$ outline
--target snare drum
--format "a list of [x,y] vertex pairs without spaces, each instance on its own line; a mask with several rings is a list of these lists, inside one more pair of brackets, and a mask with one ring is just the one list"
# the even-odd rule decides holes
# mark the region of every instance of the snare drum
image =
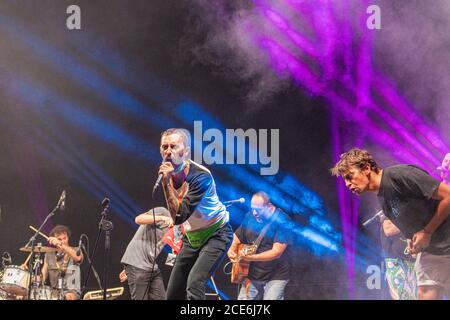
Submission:
[[10,265],[5,268],[4,272],[3,277],[0,283],[0,289],[2,289],[8,293],[20,296],[26,296],[28,291],[28,286],[30,275],[28,271],[21,268],[20,266]]
[[40,286],[36,288],[32,287],[30,296],[30,300],[57,300],[58,298],[58,292],[55,290],[51,289],[51,287],[44,285],[45,286]]

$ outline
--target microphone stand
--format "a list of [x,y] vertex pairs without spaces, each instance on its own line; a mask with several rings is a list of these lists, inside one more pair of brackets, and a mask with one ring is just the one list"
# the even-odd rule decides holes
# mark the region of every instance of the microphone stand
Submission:
[[384,215],[383,211],[381,210],[379,210],[374,216],[370,218],[362,224],[364,226],[362,227],[367,227],[369,225],[378,218],[379,218]]
[[35,279],[32,279],[33,272],[32,270],[34,262],[34,261],[38,255],[39,254],[34,252],[35,246],[35,241],[37,236],[40,232],[49,219],[50,218],[54,216],[57,210],[59,210],[61,205],[61,201],[59,201],[55,208],[49,213],[40,226],[29,240],[25,246],[26,247],[27,247],[31,244],[31,254],[32,252],[31,258],[28,263],[28,269],[30,273],[30,277],[28,283],[28,299],[30,299],[31,293],[31,287],[34,282]]
[[227,208],[237,203],[243,204],[244,202],[245,204],[245,199],[243,198],[239,198],[241,199],[233,200],[223,201],[222,204]]
[[[100,290],[104,291],[103,290],[103,288],[101,284],[101,281],[97,272],[94,266],[92,264],[92,270],[99,286]],[[85,244],[81,244],[81,248],[84,252],[85,253],[88,260],[89,264],[91,264],[91,260],[87,251],[86,247],[83,245]]]
[[102,202],[103,210],[101,214],[101,219],[99,223],[99,227],[97,235],[93,253],[92,258],[89,265],[88,273],[83,286],[82,292],[82,296],[84,295],[87,283],[89,279],[91,270],[93,268],[93,264],[98,246],[100,236],[103,230],[105,233],[105,259],[104,263],[103,300],[106,300],[107,281],[108,271],[109,258],[110,244],[110,233],[113,228],[112,221],[106,220],[107,216],[107,213],[109,209],[109,204],[110,200],[106,197]]

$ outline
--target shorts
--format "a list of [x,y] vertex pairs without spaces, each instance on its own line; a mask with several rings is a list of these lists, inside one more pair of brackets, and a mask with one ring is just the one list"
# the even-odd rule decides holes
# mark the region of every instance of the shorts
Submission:
[[417,257],[415,267],[417,279],[417,286],[438,286],[442,288],[447,291],[450,290],[450,255],[435,255],[425,252],[420,252]]

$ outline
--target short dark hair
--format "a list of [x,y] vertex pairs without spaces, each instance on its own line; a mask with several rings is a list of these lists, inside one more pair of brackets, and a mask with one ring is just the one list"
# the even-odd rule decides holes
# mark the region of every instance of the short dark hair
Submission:
[[51,230],[49,235],[52,237],[53,237],[60,234],[65,233],[66,233],[69,238],[71,237],[71,232],[69,228],[67,226],[63,225],[57,225]]
[[368,165],[370,165],[371,170],[377,173],[379,173],[381,169],[377,163],[373,159],[369,152],[365,150],[357,148],[353,148],[347,152],[340,155],[340,159],[333,168],[330,169],[332,176],[342,176],[346,174],[350,168],[350,167],[355,166],[361,170]]
[[178,135],[182,136],[184,145],[186,147],[191,147],[191,139],[189,131],[183,128],[172,128],[165,130],[161,135],[161,141],[163,137],[166,136],[174,134],[178,134]]

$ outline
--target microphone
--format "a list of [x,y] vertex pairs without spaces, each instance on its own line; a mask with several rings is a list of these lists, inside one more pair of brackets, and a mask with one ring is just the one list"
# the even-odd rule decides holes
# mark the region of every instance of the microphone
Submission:
[[104,198],[104,199],[101,204],[101,205],[103,208],[109,205],[110,201],[110,199],[108,198]]
[[370,224],[377,219],[378,219],[382,216],[384,216],[383,210],[379,210],[374,216],[363,223],[363,226],[366,227]]
[[81,235],[79,239],[78,248],[76,252],[76,255],[79,256],[81,255],[81,253],[82,239],[83,235]]
[[[152,194],[153,196],[156,190],[159,186],[163,177],[163,175],[164,174],[160,173],[159,172],[158,177],[155,183],[152,191]],[[162,163],[163,164],[167,161],[165,160],[163,160]]]
[[152,193],[154,193],[159,186],[161,181],[163,177],[163,174],[161,173],[159,173],[158,177],[154,185]]
[[9,252],[4,252],[2,258],[2,265],[4,269],[7,266],[12,264],[12,260],[10,255]]
[[58,202],[58,208],[62,211],[66,210],[65,209],[65,206],[66,192],[67,191],[63,190],[60,198]]
[[226,201],[221,202],[224,204],[240,203],[245,203],[245,199],[244,198],[240,198],[238,199]]

